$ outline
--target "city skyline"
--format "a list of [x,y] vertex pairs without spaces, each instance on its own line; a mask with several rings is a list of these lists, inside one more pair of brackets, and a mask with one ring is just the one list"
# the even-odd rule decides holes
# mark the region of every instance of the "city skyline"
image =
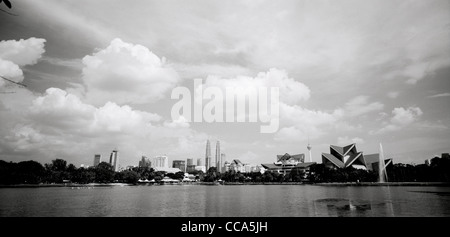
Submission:
[[[142,155],[166,155],[170,161],[191,157],[205,162],[205,140],[220,141],[220,151],[230,160],[238,159],[252,163],[269,163],[279,154],[309,154],[308,144],[312,146],[312,162],[321,162],[321,152],[326,152],[331,144],[339,146],[354,143],[367,154],[377,153],[382,142],[385,157],[393,158],[398,163],[419,163],[450,150],[450,107],[450,82],[450,46],[447,41],[450,30],[449,2],[444,0],[365,1],[343,0],[334,2],[312,1],[240,1],[231,3],[220,1],[133,1],[124,8],[123,1],[88,1],[48,0],[42,1],[22,0],[13,2],[9,11],[17,16],[0,13],[0,75],[25,87],[0,78],[0,159],[14,162],[33,160],[45,163],[60,157],[74,164],[93,164],[93,154],[100,154],[103,159],[108,159],[111,150],[118,148],[120,152],[119,164],[135,164]],[[246,122],[190,123],[183,117],[172,119],[171,108],[178,102],[171,94],[175,88],[187,88],[193,101],[200,95],[199,90],[214,87],[224,94],[226,87],[277,88],[279,92],[279,129],[273,134],[260,133],[261,122],[248,122],[254,113],[249,109],[242,118]],[[201,78],[202,86],[192,83]],[[205,108],[210,100],[203,97]],[[210,160],[206,166],[218,161]]]

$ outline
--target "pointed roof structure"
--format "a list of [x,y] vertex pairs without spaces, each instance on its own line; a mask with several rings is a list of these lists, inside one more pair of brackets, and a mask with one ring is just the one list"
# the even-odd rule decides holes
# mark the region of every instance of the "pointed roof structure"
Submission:
[[351,166],[356,168],[360,168],[367,169],[365,160],[362,152],[358,152],[356,148],[356,144],[355,143],[342,147],[334,145],[330,145],[330,153],[322,153],[322,160],[325,165],[332,166],[339,168],[346,168]]

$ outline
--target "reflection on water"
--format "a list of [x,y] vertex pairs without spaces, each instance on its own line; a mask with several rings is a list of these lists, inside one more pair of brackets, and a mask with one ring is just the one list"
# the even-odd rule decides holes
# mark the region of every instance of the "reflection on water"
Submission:
[[392,202],[389,201],[385,202],[373,202],[369,200],[354,200],[344,199],[329,198],[325,199],[319,199],[314,201],[314,206],[316,210],[316,216],[322,216],[319,214],[325,214],[324,216],[351,217],[383,216],[393,216]]
[[210,186],[194,185],[188,186],[178,185],[168,186],[122,186],[73,189],[65,187],[33,188],[0,188],[0,216],[110,216],[193,217],[310,217],[318,216],[349,217],[386,217],[409,216],[450,216],[450,187],[444,187],[368,186],[338,187],[307,185],[234,185]]

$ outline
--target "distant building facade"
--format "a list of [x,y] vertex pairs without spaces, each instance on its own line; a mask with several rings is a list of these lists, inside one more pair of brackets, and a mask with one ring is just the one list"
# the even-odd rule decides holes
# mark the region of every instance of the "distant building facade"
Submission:
[[174,160],[173,163],[172,168],[177,168],[181,170],[182,172],[186,172],[186,162],[183,160]]
[[94,160],[93,165],[94,167],[98,166],[101,162],[101,155],[99,154],[95,154],[94,156]]
[[196,165],[187,165],[186,168],[186,172],[189,173],[196,171],[195,170]]
[[139,167],[152,167],[152,163],[150,159],[145,156],[142,156],[141,160],[139,162]]
[[220,150],[220,141],[217,141],[216,144],[215,162],[214,166],[217,168],[217,171],[221,172],[221,168],[222,164],[221,157],[222,159],[221,154],[222,154]]
[[166,156],[158,156],[154,158],[154,164],[155,162],[154,168],[158,167],[161,168],[161,167],[164,168],[169,168],[168,157]]
[[109,162],[113,168],[113,170],[117,172],[118,171],[119,171],[118,151],[117,150],[113,150],[110,155],[110,159]]
[[[277,155],[277,161],[273,163],[271,163],[261,164],[262,168],[269,171],[280,173],[285,175],[288,174],[294,169],[309,170],[310,166],[311,166],[317,163],[315,162],[304,162],[305,158],[305,154],[301,154],[291,155],[287,153],[283,155]],[[260,170],[261,172],[261,167]]]
[[211,151],[210,142],[211,141],[207,140],[206,149],[205,158],[205,162],[206,170],[208,170],[211,166]]
[[193,165],[194,165],[193,160],[193,158],[187,158],[186,166]]

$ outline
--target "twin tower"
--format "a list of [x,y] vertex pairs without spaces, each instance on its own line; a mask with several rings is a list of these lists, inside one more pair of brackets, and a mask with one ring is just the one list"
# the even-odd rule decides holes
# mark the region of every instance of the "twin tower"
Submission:
[[218,141],[216,142],[216,146],[215,163],[212,163],[211,156],[211,149],[210,142],[211,141],[207,140],[206,149],[205,161],[206,171],[209,170],[210,167],[216,167],[218,172],[223,172],[223,160],[225,156],[225,154],[222,154],[220,151],[220,141]]

